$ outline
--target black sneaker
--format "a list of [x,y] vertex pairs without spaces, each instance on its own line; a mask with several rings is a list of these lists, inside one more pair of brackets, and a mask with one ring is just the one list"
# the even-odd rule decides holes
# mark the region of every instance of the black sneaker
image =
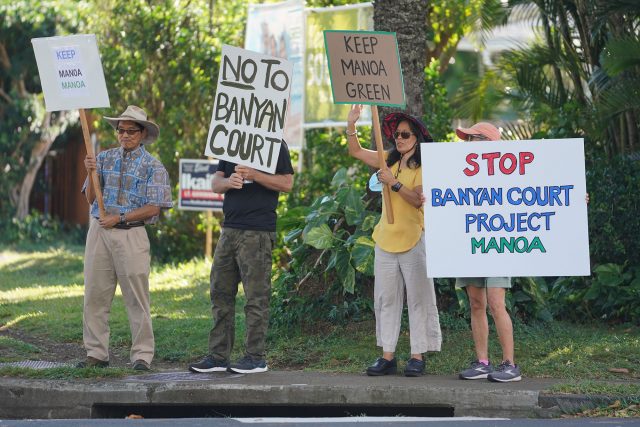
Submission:
[[237,373],[256,373],[265,372],[269,369],[264,359],[255,360],[249,356],[246,356],[241,359],[235,363],[230,364],[227,369],[227,371]]
[[413,358],[410,358],[408,361],[404,371],[404,375],[408,377],[416,377],[424,375],[425,367],[425,361]]
[[464,371],[460,372],[459,377],[461,379],[473,380],[478,379],[486,379],[489,374],[493,372],[493,367],[490,363],[486,365],[476,360],[470,363],[470,367]]
[[520,369],[517,365],[512,364],[510,360],[505,360],[491,373],[488,376],[488,380],[494,382],[514,382],[522,380]]
[[216,372],[223,372],[227,371],[228,363],[226,360],[218,360],[214,359],[211,355],[208,355],[199,362],[195,363],[189,365],[188,369],[193,372],[201,373]]
[[150,364],[143,360],[139,359],[134,362],[133,366],[133,370],[140,371],[150,371]]
[[397,362],[395,358],[390,361],[382,357],[380,357],[371,365],[367,368],[366,372],[368,376],[381,376],[391,374],[396,374],[397,370]]
[[80,362],[76,364],[76,368],[107,368],[109,365],[109,361],[103,361],[90,356],[87,356],[85,360]]

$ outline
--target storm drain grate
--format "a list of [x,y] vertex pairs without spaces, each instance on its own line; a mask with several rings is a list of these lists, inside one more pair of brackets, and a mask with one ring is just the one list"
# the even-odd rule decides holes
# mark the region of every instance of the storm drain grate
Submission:
[[129,382],[163,382],[182,381],[186,382],[197,381],[214,381],[220,379],[226,380],[231,379],[244,377],[246,375],[240,374],[231,375],[227,373],[202,373],[180,372],[164,372],[160,373],[155,373],[125,377],[123,380]]
[[361,405],[225,405],[141,405],[108,404],[101,403],[92,405],[91,418],[124,418],[131,414],[136,414],[146,418],[278,418],[282,417],[305,418],[369,417],[454,417],[454,406],[400,405],[389,406],[377,405],[373,406]]
[[26,361],[12,362],[4,363],[0,363],[0,367],[16,367],[36,369],[43,369],[63,367],[70,367],[74,365],[67,363],[44,361],[40,361],[28,360]]

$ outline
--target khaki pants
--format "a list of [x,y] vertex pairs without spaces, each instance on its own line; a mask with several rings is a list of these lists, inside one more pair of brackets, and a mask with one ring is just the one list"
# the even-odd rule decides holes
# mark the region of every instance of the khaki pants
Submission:
[[103,361],[109,360],[109,315],[117,284],[119,284],[122,292],[128,316],[132,339],[130,357],[132,362],[139,359],[151,363],[154,353],[154,338],[150,313],[149,283],[150,263],[150,246],[145,227],[137,227],[127,230],[102,228],[96,219],[92,218],[87,237],[84,267],[85,287],[83,321],[83,340],[87,355]]
[[409,320],[411,354],[417,354],[429,351],[440,351],[442,340],[433,279],[427,277],[424,236],[423,232],[422,238],[411,250],[401,253],[392,253],[384,251],[376,245],[375,250],[375,266],[374,304],[376,320],[376,331],[377,345],[383,348],[383,352],[395,352],[401,325],[401,320],[404,303],[404,292],[406,288]]

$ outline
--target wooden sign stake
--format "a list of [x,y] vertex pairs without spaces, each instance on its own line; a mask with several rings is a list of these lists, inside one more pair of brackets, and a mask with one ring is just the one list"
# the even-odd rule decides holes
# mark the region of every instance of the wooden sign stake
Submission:
[[[372,111],[373,127],[375,138],[380,169],[386,168],[386,163],[384,157],[384,150],[377,104],[371,106]],[[383,198],[386,211],[387,220],[389,224],[394,224],[394,219],[390,196],[390,190],[388,185],[383,185]]]
[[[98,204],[101,219],[106,216],[105,208],[99,180],[98,177],[97,172],[94,168],[89,175],[90,185],[93,185],[94,190]],[[95,158],[93,146],[90,139],[90,135],[85,110],[81,108],[79,110],[84,141],[87,154]]]

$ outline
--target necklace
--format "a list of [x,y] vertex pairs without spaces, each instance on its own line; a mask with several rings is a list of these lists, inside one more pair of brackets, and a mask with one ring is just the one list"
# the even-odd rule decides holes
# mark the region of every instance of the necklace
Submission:
[[400,175],[402,165],[402,161],[404,156],[404,154],[401,154],[400,159],[398,162],[398,167],[394,175],[394,176],[397,180],[399,173]]

